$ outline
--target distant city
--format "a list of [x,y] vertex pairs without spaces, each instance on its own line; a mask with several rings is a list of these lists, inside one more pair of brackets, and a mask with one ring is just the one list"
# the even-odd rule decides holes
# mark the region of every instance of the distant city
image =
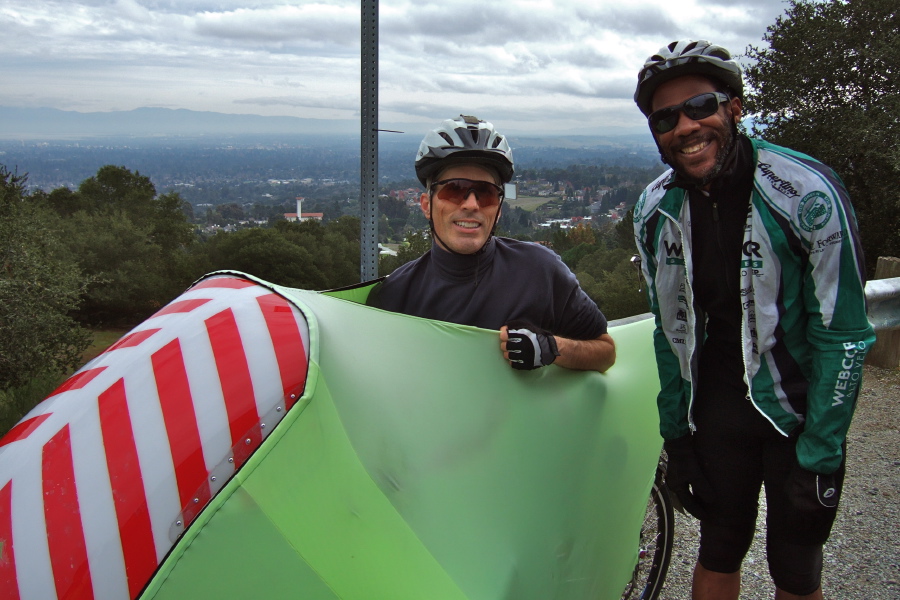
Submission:
[[[244,116],[157,110],[137,111],[83,115],[36,109],[0,109],[0,163],[11,171],[27,175],[27,187],[49,192],[60,187],[75,189],[105,165],[121,166],[150,178],[159,193],[178,192],[192,220],[210,231],[258,225],[297,214],[296,198],[305,198],[303,211],[326,221],[347,214],[358,216],[360,135],[341,130],[331,134],[294,132],[285,123],[297,127],[300,121],[254,119]],[[649,135],[523,137],[512,136],[519,196],[532,200],[511,205],[532,212],[531,225],[564,228],[596,219],[617,220],[636,200],[637,190],[663,169]],[[414,174],[413,161],[421,136],[408,133],[382,133],[379,142],[379,171],[386,211],[391,201],[414,211],[421,188]],[[272,133],[272,126],[280,123],[286,132]],[[179,127],[184,131],[181,135],[163,133]],[[127,136],[123,131],[129,127],[138,133]],[[147,132],[155,127],[160,133],[151,137]],[[54,122],[61,134],[54,137]]]
[[[28,174],[30,186],[46,190],[62,187],[73,188],[106,164],[120,165],[148,176],[161,191],[177,185],[215,183],[235,183],[272,181],[333,180],[359,181],[359,141],[352,136],[269,136],[257,135],[215,139],[155,138],[86,138],[78,140],[0,140],[0,163],[12,170]],[[583,145],[560,146],[558,139],[512,138],[517,170],[567,167],[573,164],[642,167],[659,165],[657,149],[635,137],[601,143],[595,138],[582,140]],[[379,174],[384,182],[415,180],[413,161],[420,138],[405,134],[392,136],[379,144]],[[569,143],[580,141],[570,137]]]

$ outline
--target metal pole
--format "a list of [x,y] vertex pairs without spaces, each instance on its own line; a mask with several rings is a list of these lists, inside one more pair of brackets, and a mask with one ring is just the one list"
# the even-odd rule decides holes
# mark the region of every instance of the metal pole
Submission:
[[368,281],[378,277],[378,181],[378,0],[361,0],[362,13],[361,28],[361,178],[360,200],[361,210],[360,271],[361,281]]

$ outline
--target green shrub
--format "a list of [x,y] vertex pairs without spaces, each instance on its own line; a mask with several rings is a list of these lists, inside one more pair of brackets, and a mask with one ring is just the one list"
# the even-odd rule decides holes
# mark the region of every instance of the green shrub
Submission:
[[61,382],[60,376],[53,373],[43,373],[21,385],[4,390],[0,390],[0,437],[8,431],[19,421],[36,405],[56,389]]

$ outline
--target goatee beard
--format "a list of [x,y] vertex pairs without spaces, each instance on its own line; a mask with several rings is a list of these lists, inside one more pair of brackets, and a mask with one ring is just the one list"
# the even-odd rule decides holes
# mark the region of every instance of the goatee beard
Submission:
[[[679,172],[680,179],[686,183],[692,184],[698,188],[703,188],[720,175],[729,159],[735,144],[736,136],[736,128],[732,123],[731,127],[725,127],[723,136],[718,136],[720,140],[719,148],[716,155],[714,164],[704,176],[700,177],[695,177],[683,172]],[[664,162],[672,166],[678,163],[671,155],[664,157]]]

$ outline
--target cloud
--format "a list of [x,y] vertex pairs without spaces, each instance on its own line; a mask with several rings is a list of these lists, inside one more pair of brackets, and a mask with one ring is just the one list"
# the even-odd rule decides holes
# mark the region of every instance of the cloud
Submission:
[[666,12],[658,6],[648,5],[623,4],[619,5],[606,3],[601,5],[588,5],[577,8],[575,12],[579,18],[584,20],[599,31],[608,32],[621,36],[631,36],[648,37],[669,35],[677,28],[674,19]]
[[[360,90],[360,0],[19,0],[5,0],[0,7],[0,70],[5,85],[0,90],[0,105],[42,103],[60,109],[102,110],[163,106],[215,111],[357,119]],[[636,128],[644,124],[631,102],[636,75],[645,58],[670,41],[685,37],[710,39],[741,54],[748,44],[761,45],[765,29],[786,8],[781,0],[685,0],[676,4],[668,0],[596,0],[591,4],[578,0],[444,0],[440,2],[395,0],[380,3],[379,64],[381,111],[395,120],[415,122],[457,114],[462,110],[497,113],[517,123],[539,122],[549,128],[631,122]]]
[[205,11],[197,14],[191,18],[191,29],[201,36],[241,44],[247,43],[265,46],[284,46],[302,48],[315,48],[333,51],[338,48],[345,49],[354,49],[354,53],[358,54],[359,38],[359,13],[350,6],[342,6],[330,4],[309,4],[305,5],[281,5],[263,8],[241,8],[230,11],[219,12]]

